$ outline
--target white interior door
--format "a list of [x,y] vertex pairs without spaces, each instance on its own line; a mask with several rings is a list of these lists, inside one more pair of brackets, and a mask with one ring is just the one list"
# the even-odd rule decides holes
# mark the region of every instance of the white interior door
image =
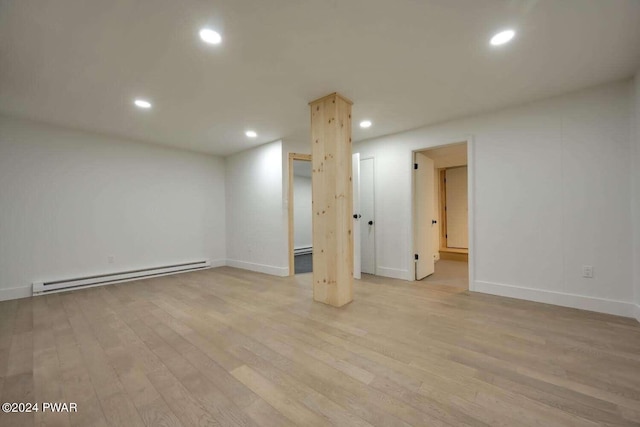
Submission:
[[422,153],[416,151],[414,159],[414,240],[415,258],[415,279],[420,280],[434,273],[434,260],[432,252],[431,254],[432,235],[436,230],[433,223],[434,201],[433,193],[434,189],[434,161]]
[[360,208],[362,215],[360,222],[361,254],[361,270],[363,273],[376,274],[375,257],[375,227],[374,194],[374,158],[369,158],[360,160]]
[[360,157],[359,153],[352,154],[352,173],[353,195],[353,223],[352,227],[353,233],[353,251],[354,249],[353,259],[354,265],[353,270],[354,278],[359,279],[361,278],[361,247],[360,224],[361,220],[360,201]]

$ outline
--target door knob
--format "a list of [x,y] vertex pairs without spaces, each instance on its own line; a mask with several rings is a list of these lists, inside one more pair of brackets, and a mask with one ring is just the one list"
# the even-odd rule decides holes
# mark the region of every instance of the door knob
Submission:
[[368,220],[368,225],[372,226],[374,223],[371,219],[369,222]]

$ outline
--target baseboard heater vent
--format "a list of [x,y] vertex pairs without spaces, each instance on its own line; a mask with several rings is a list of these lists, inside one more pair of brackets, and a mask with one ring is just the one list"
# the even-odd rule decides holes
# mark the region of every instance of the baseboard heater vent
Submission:
[[310,246],[311,247],[307,247],[295,248],[294,251],[294,255],[301,255],[312,254],[313,250],[314,249]]
[[211,264],[210,261],[198,261],[194,262],[147,268],[106,274],[62,280],[58,280],[43,282],[33,282],[33,296],[42,295],[50,293],[66,291],[89,287],[98,286],[148,278],[166,275],[199,270],[210,268]]

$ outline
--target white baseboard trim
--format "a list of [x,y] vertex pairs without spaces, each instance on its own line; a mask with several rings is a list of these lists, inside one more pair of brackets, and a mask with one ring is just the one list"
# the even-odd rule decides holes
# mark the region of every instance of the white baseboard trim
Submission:
[[391,268],[378,266],[376,270],[376,275],[391,278],[403,280],[412,280],[408,278],[408,271],[406,270]]
[[482,281],[475,281],[474,291],[477,292],[513,298],[555,305],[568,307],[603,313],[617,315],[627,317],[634,317],[634,304],[629,302],[566,293],[515,286]]
[[0,289],[0,301],[3,301],[24,298],[32,296],[32,285],[21,287],[17,287],[5,289]]
[[237,260],[228,259],[225,265],[232,267],[252,271],[263,273],[276,276],[284,277],[289,275],[289,267],[280,267],[249,262]]
[[[0,301],[10,300],[24,298],[33,296],[33,285],[27,285],[29,286],[11,288],[7,289],[0,289]],[[210,262],[211,266],[206,269],[211,268],[222,267],[227,265],[227,259],[217,259]],[[184,272],[173,272],[155,276],[153,277],[159,277],[181,273]],[[113,283],[123,283],[131,280],[121,280]],[[138,279],[130,279],[133,280],[140,280]]]
[[217,259],[211,261],[211,267],[209,268],[214,268],[226,266],[227,264],[227,260],[225,259]]
[[637,321],[640,322],[640,304],[636,304],[635,307],[635,316],[634,316]]

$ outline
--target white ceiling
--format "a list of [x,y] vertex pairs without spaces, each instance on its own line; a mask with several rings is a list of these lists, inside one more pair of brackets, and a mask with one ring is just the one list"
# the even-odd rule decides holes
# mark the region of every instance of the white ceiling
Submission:
[[457,144],[452,144],[432,149],[422,151],[423,153],[434,161],[434,167],[437,169],[467,165],[467,143],[459,143]]
[[[283,137],[298,141],[308,139],[309,125],[308,101],[337,90],[354,101],[354,124],[365,117],[374,121],[367,131],[354,126],[353,134],[356,141],[631,76],[640,64],[640,0],[216,0],[0,0],[0,112],[77,128],[223,155]],[[487,43],[493,33],[508,26],[518,30],[514,42],[496,49]],[[218,46],[205,45],[198,39],[198,30],[206,25],[220,31],[224,42]],[[141,111],[131,105],[135,96],[148,97],[155,105],[151,111]],[[243,135],[246,129],[255,129],[260,136],[252,141]]]

